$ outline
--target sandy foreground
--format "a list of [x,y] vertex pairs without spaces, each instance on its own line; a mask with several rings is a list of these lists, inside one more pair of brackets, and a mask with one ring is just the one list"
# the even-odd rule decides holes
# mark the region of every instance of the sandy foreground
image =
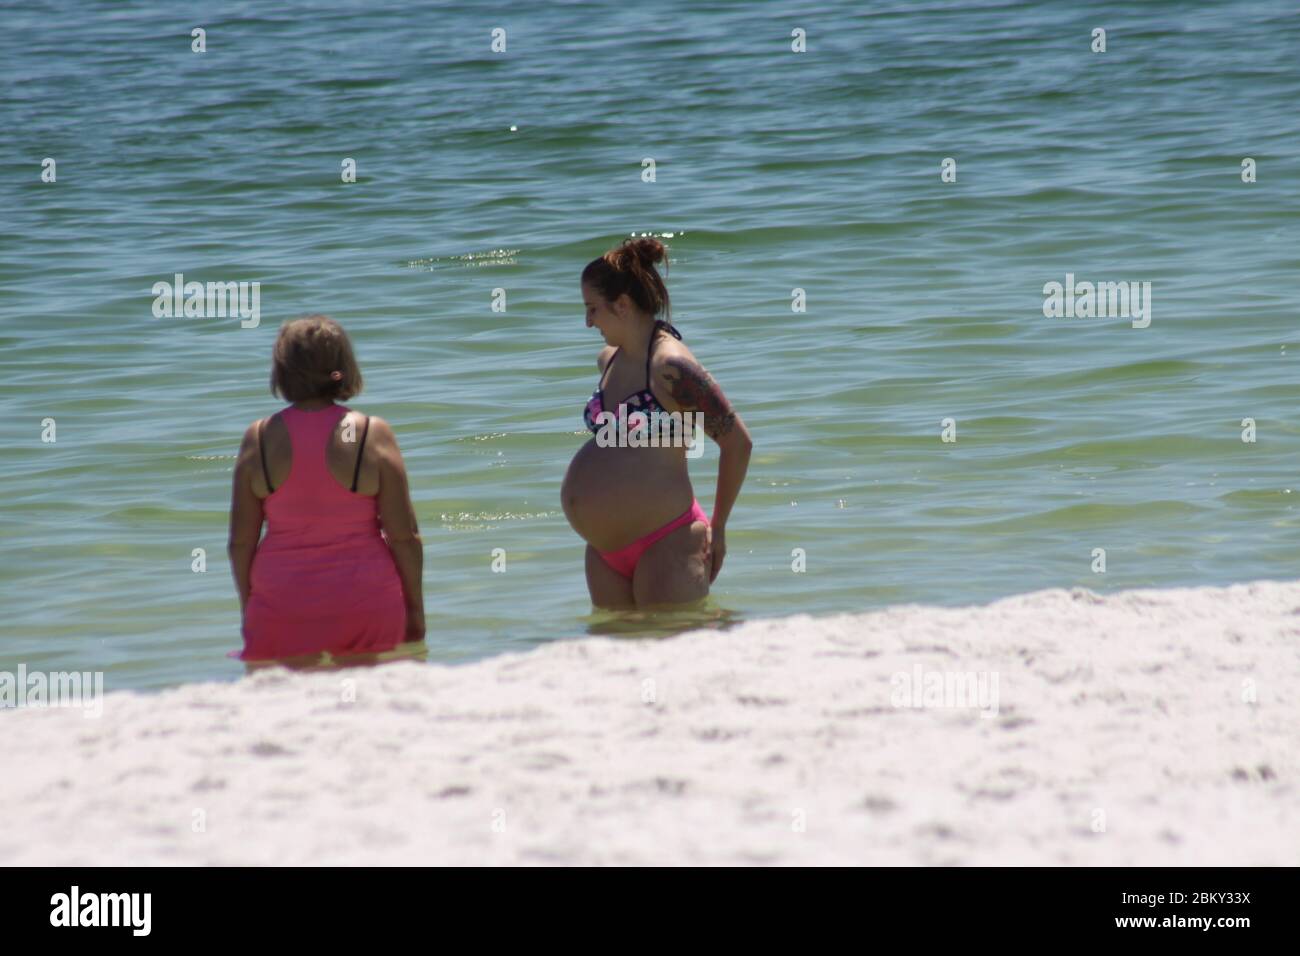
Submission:
[[767,620],[655,642],[586,638],[456,667],[412,663],[307,674],[270,670],[232,683],[192,684],[159,694],[109,693],[97,720],[72,710],[26,708],[0,712],[0,862],[7,864],[1295,864],[1300,861],[1300,583],[1260,582],[1230,587],[1125,592],[1104,598],[1083,590],[1037,592],[974,608],[899,607],[864,615]]

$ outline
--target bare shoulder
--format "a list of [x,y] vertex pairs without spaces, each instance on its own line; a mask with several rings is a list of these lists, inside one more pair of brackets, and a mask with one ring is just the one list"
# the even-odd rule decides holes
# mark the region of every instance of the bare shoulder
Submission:
[[651,364],[651,373],[656,385],[670,394],[674,394],[673,383],[681,381],[684,376],[695,378],[706,379],[708,374],[689,348],[682,341],[669,337],[665,337],[656,345]]
[[369,441],[377,440],[382,442],[396,439],[395,433],[389,423],[382,417],[375,415],[369,415],[359,412],[353,412],[357,417],[357,424],[363,426],[366,430]]
[[266,442],[270,448],[270,443],[287,439],[288,432],[283,418],[278,411],[252,423],[249,430],[255,442]]
[[597,359],[597,365],[598,371],[603,372],[617,349],[613,346],[606,345],[599,353]]
[[[361,435],[365,434],[367,445],[373,440],[375,433],[375,427],[374,423],[377,419],[356,408],[349,408],[345,414],[339,419],[335,426],[336,430],[345,435],[345,441],[352,442],[360,441]],[[346,437],[349,429],[353,432],[351,437]]]
[[367,434],[367,448],[383,458],[390,459],[395,463],[400,464],[401,456],[396,433],[388,421],[379,416],[369,416],[369,422]]
[[233,469],[237,480],[248,480],[260,473],[260,435],[266,419],[260,419],[251,423],[247,428],[243,436]]
[[242,438],[238,456],[238,463],[243,464],[245,458],[251,454],[255,455],[258,450],[260,436],[265,423],[269,419],[258,419],[251,423],[247,428]]
[[681,361],[696,362],[695,357],[685,342],[668,335],[663,335],[655,345],[653,359],[653,365],[658,366],[670,359],[676,359]]

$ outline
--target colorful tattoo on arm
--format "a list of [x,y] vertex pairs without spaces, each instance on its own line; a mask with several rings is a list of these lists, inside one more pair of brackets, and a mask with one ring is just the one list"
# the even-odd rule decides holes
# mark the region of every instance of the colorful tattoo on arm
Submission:
[[715,440],[733,431],[736,416],[721,389],[705,369],[696,363],[680,358],[669,358],[666,363],[665,377],[669,380],[670,395],[684,411],[701,412],[704,416],[704,431]]

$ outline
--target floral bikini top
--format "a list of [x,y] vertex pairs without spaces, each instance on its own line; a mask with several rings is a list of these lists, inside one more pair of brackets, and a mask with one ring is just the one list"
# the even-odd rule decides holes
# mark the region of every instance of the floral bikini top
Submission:
[[[645,388],[627,397],[619,404],[627,406],[628,414],[635,412],[643,412],[647,415],[665,411],[652,392],[650,378],[650,366],[654,345],[658,338],[658,333],[661,328],[679,340],[683,337],[675,327],[666,321],[658,320],[652,333],[647,353],[645,374],[646,378]],[[600,430],[599,417],[606,410],[604,402],[604,385],[621,347],[609,359],[596,389],[584,408],[583,417],[585,425],[594,434]]]

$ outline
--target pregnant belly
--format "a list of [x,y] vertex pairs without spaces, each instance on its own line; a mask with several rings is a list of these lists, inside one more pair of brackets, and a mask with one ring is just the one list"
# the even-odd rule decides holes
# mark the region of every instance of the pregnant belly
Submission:
[[663,526],[689,509],[694,498],[683,452],[679,449],[602,447],[592,438],[580,449],[571,462],[561,489],[562,504],[570,524],[581,537],[600,551],[617,550]]

